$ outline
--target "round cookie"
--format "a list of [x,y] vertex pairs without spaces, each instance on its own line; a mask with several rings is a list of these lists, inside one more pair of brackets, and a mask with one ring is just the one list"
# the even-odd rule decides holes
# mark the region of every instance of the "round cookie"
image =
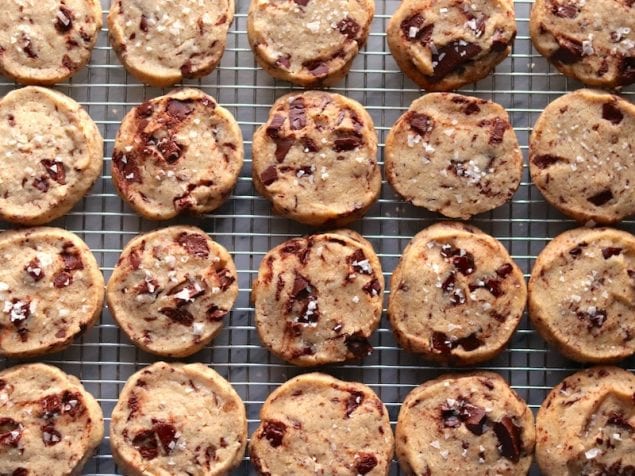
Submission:
[[582,89],[562,96],[549,104],[538,119],[531,134],[529,146],[529,163],[532,180],[546,199],[561,212],[581,222],[591,221],[604,224],[615,223],[635,213],[635,195],[631,189],[635,180],[633,161],[635,154],[635,105],[619,97],[600,91]]
[[110,310],[121,328],[135,344],[145,351],[168,357],[183,357],[193,354],[209,343],[222,329],[224,317],[228,314],[238,295],[237,274],[233,260],[225,248],[215,242],[201,229],[188,226],[173,226],[138,236],[129,242],[123,251],[108,283],[106,296]]
[[368,387],[360,383],[342,381],[321,373],[309,373],[293,378],[272,392],[265,402],[260,413],[261,423],[251,438],[250,449],[250,459],[258,475],[299,476],[322,474],[387,476],[392,458],[394,440],[386,408],[376,394]]
[[0,73],[20,83],[29,84],[51,85],[67,79],[88,63],[102,25],[102,12],[99,0],[50,0],[26,1],[8,0],[3,2],[0,20]]
[[563,74],[591,86],[615,88],[628,85],[635,82],[635,4],[630,0],[536,0],[532,8],[529,27],[533,45],[544,56]]
[[159,87],[170,86],[185,79],[202,77],[213,71],[221,60],[225,47],[229,28],[233,20],[234,12],[234,0],[201,0],[193,1],[177,0],[112,0],[108,21],[111,43],[120,60],[128,72],[144,83]]
[[580,228],[565,232],[552,240],[539,255],[532,270],[529,286],[529,314],[533,324],[543,337],[567,357],[582,362],[613,362],[635,354],[635,236],[623,231],[605,228],[588,229]]
[[113,411],[110,427],[110,442],[113,456],[118,465],[130,476],[179,474],[202,475],[224,475],[241,462],[247,442],[247,423],[245,407],[241,399],[229,382],[213,370],[200,363],[188,364],[157,362],[130,376]]
[[256,325],[261,340],[267,348],[279,358],[300,366],[312,366],[362,358],[371,353],[372,349],[368,339],[378,327],[382,310],[384,282],[381,265],[370,243],[356,233],[348,230],[340,230],[332,232],[292,239],[269,251],[261,263],[257,279],[253,285],[253,296]]
[[96,125],[78,103],[61,93],[45,88],[32,86],[11,91],[0,100],[0,156],[3,165],[0,169],[0,219],[26,225],[37,225],[46,223],[62,216],[81,200],[101,174],[103,163],[103,140]]
[[502,351],[519,323],[526,303],[526,287],[522,272],[500,242],[475,227],[446,221],[428,227],[414,237],[404,251],[398,266],[392,276],[388,315],[395,335],[401,346],[430,360],[461,365],[474,364],[491,359]]
[[285,95],[274,103],[267,122],[256,131],[253,138],[253,159],[252,170],[254,185],[258,192],[272,202],[274,211],[303,223],[316,226],[343,226],[363,216],[379,197],[381,185],[381,173],[376,161],[377,139],[372,119],[359,103],[340,95],[319,91],[308,91],[303,93]]
[[240,128],[230,112],[218,105],[213,98],[196,89],[180,89],[163,96],[147,101],[131,110],[124,119],[117,135],[113,152],[112,178],[119,195],[133,207],[137,213],[151,220],[164,220],[172,218],[185,211],[200,214],[211,212],[221,206],[230,194],[237,181],[243,162],[243,146]]
[[375,10],[375,0],[288,0],[273,2],[266,0],[252,0],[247,19],[247,30],[249,42],[259,65],[273,77],[308,87],[335,83],[347,74],[355,57],[366,42]]
[[509,200],[518,188],[522,173],[522,156],[516,136],[510,124],[506,111],[498,104],[482,99],[450,93],[430,93],[414,101],[406,113],[399,118],[387,137],[385,151],[385,170],[388,181],[398,194],[413,205],[439,212],[448,217],[467,219],[476,214],[492,210]]
[[14,358],[32,357],[63,350],[98,320],[102,309],[104,297],[104,280],[94,256],[86,244],[76,235],[62,229],[45,227],[7,231],[0,234],[0,356]]
[[455,475],[459,467],[464,475],[526,475],[530,468],[536,438],[533,414],[525,402],[511,389],[503,378],[493,372],[475,372],[466,374],[449,374],[426,382],[410,392],[401,407],[395,434],[397,456],[404,473],[410,475]]
[[513,2],[509,0],[413,0],[402,3],[389,21],[387,31],[387,41],[394,59],[405,74],[421,87],[429,91],[447,91],[457,89],[464,85],[475,82],[487,76],[510,54],[516,33],[516,28]]
[[543,475],[547,476],[576,475],[608,475],[623,476],[635,474],[635,375],[618,367],[595,367],[580,371],[568,377],[554,388],[546,398],[537,414],[536,425],[537,438],[536,457]]
[[93,396],[87,392],[77,378],[66,374],[56,367],[38,363],[11,367],[0,372],[0,458],[0,474],[16,476],[35,475],[61,475],[80,474],[81,469],[101,442],[104,431],[102,410]]

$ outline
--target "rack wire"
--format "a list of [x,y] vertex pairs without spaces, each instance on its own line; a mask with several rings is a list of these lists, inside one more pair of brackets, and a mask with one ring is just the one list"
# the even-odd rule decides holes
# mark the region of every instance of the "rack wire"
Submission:
[[[91,64],[58,88],[82,104],[97,123],[105,139],[105,169],[88,196],[65,217],[53,223],[79,234],[93,250],[107,280],[125,244],[138,233],[177,223],[189,223],[201,227],[232,252],[239,272],[239,296],[222,333],[206,348],[185,361],[208,363],[231,382],[247,405],[250,434],[255,430],[261,405],[271,391],[286,380],[304,371],[274,358],[260,345],[255,328],[249,293],[262,256],[274,246],[291,237],[311,232],[308,228],[272,214],[269,203],[256,194],[251,182],[251,138],[255,127],[264,122],[275,99],[294,89],[290,84],[274,80],[256,66],[246,38],[246,15],[250,0],[237,0],[237,11],[220,68],[204,79],[186,83],[208,92],[235,115],[245,136],[246,162],[237,186],[227,203],[214,213],[200,218],[184,217],[165,223],[150,222],[138,217],[115,193],[110,178],[112,148],[117,129],[125,113],[145,99],[155,97],[168,91],[144,86],[124,72],[109,44],[105,27],[93,53]],[[560,75],[532,47],[527,30],[531,0],[515,0],[518,30],[513,53],[489,77],[460,91],[498,102],[508,110],[526,160],[521,185],[510,203],[470,221],[501,240],[527,276],[536,256],[552,236],[577,225],[548,205],[530,182],[526,161],[528,137],[539,114],[550,101],[582,85]],[[77,376],[100,403],[105,414],[106,437],[84,469],[83,475],[121,475],[112,458],[107,434],[111,413],[123,384],[132,373],[158,359],[137,349],[119,330],[106,308],[99,323],[68,349],[41,359]],[[355,61],[348,77],[331,89],[360,101],[373,116],[379,136],[382,155],[384,138],[394,122],[422,92],[399,71],[387,48],[384,32],[388,21],[400,2],[396,0],[376,0],[377,9],[368,44]],[[398,348],[385,316],[372,341],[376,351],[362,362],[322,368],[338,378],[361,381],[373,388],[387,405],[393,425],[405,395],[418,384],[451,370],[422,360]],[[528,403],[535,412],[552,386],[581,367],[549,349],[524,318],[506,350],[497,358],[479,367],[499,372]],[[385,277],[389,279],[407,242],[419,230],[443,218],[402,202],[383,181],[381,198],[364,219],[351,226],[372,242],[382,262]],[[246,457],[235,475],[254,474]],[[18,86],[0,78],[1,96]],[[624,220],[618,227],[635,233],[635,220]],[[631,371],[635,370],[635,357],[620,364]],[[621,92],[632,101],[635,95],[633,86]],[[400,475],[397,463],[393,462],[390,475]],[[1,360],[0,369],[18,362]],[[102,0],[105,20],[110,2]],[[540,474],[534,465],[531,475]]]

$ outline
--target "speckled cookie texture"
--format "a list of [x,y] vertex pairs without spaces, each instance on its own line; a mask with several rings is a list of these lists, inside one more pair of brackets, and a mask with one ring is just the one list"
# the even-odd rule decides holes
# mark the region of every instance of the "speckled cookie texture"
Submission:
[[223,204],[230,194],[238,179],[243,163],[243,146],[240,128],[231,113],[217,104],[214,99],[199,90],[189,88],[174,91],[164,96],[149,100],[131,110],[124,119],[117,136],[113,153],[112,175],[114,184],[121,197],[133,207],[136,212],[149,219],[162,220],[173,218],[183,212],[198,214],[211,212]]
[[449,374],[424,383],[409,393],[401,407],[396,430],[396,451],[401,467],[407,475],[456,475],[459,468],[461,473],[475,476],[512,475],[526,475],[530,467],[536,440],[533,414],[525,402],[509,386],[501,376],[491,372],[476,372],[465,374]]
[[382,309],[384,282],[381,265],[370,243],[356,233],[349,230],[337,230],[332,232],[291,239],[268,252],[260,266],[258,277],[253,287],[256,325],[261,339],[267,348],[279,357],[296,365],[309,366],[363,358],[372,351],[369,338],[379,325]]
[[328,475],[388,475],[393,453],[393,436],[386,408],[376,394],[368,387],[360,383],[342,381],[322,373],[310,373],[293,378],[274,391],[266,400],[260,412],[261,422],[251,439],[250,448],[251,462],[258,475],[297,476],[321,474]]
[[596,90],[583,89],[562,96],[549,104],[536,122],[530,139],[529,150],[529,161],[532,180],[549,202],[563,213],[581,222],[591,221],[603,224],[615,223],[635,213],[635,168],[632,163],[635,153],[635,105],[620,97]]
[[584,362],[612,362],[635,354],[635,236],[627,232],[605,228],[590,229],[581,228],[568,231],[554,238],[539,255],[533,269],[529,283],[529,313],[534,325],[544,338],[569,358]]
[[598,476],[602,475],[625,476],[635,474],[635,377],[632,373],[616,367],[593,367],[573,374],[556,386],[546,398],[537,414],[536,427],[537,436],[536,457],[543,475],[548,476]]
[[102,12],[99,0],[5,0],[2,6],[2,15],[0,19],[0,73],[23,84],[34,84],[49,85],[64,81],[89,62],[91,53],[102,25]]
[[8,368],[0,372],[0,474],[18,476],[70,475],[80,474],[82,468],[102,439],[104,431],[102,411],[95,398],[86,391],[78,379],[50,365],[36,363]]
[[0,100],[0,157],[3,165],[0,169],[0,219],[26,225],[44,224],[65,214],[86,194],[100,175],[103,164],[103,141],[98,128],[81,106],[69,97],[49,89],[33,86],[29,86],[9,93]]
[[238,294],[237,273],[232,259],[226,249],[214,241],[199,228],[187,226],[173,226],[138,236],[127,244],[109,281],[106,295],[111,312],[122,329],[135,344],[147,351],[164,356],[179,357],[189,355],[201,349],[221,331],[224,318],[229,312]]
[[142,82],[155,86],[169,86],[188,78],[198,78],[211,73],[221,60],[227,40],[228,31],[234,16],[234,0],[113,0],[108,18],[109,31],[112,45],[120,60],[128,71]]
[[390,20],[387,30],[387,40],[394,59],[406,75],[421,87],[431,91],[449,91],[479,80],[490,74],[496,66],[510,54],[516,33],[514,8],[511,0],[413,0],[402,2]]
[[74,339],[94,324],[100,316],[104,298],[104,280],[97,263],[87,245],[77,236],[62,229],[44,227],[7,231],[0,234],[0,350],[0,356],[16,358],[32,357],[61,350],[69,346]]
[[409,108],[397,121],[387,137],[385,151],[385,168],[388,181],[399,195],[414,205],[439,212],[448,217],[468,219],[473,215],[494,209],[509,200],[519,186],[522,173],[522,157],[517,139],[505,110],[498,104],[482,99],[450,93],[430,93],[414,101]]
[[247,441],[247,422],[244,404],[229,382],[213,370],[200,363],[184,364],[157,362],[131,376],[124,387],[113,411],[110,429],[110,440],[113,456],[120,467],[130,476],[163,476],[181,474],[208,476],[225,476],[242,460]]
[[371,117],[358,102],[340,95],[319,91],[308,91],[302,93],[285,95],[274,103],[268,121],[255,132],[253,140],[253,159],[252,170],[254,185],[259,193],[271,201],[275,212],[306,224],[317,226],[343,226],[363,216],[379,197],[381,182],[381,174],[377,162],[377,137]]
[[252,0],[249,10],[247,28],[249,42],[259,64],[273,77],[295,83],[307,87],[323,84],[332,84],[341,79],[347,74],[354,59],[367,40],[375,9],[375,0]]
[[635,5],[632,0],[536,0],[532,8],[530,20],[530,33],[534,46],[544,56],[562,73],[591,86],[615,88],[621,86],[627,86],[635,81]]
[[414,237],[404,251],[398,266],[392,275],[388,314],[394,333],[401,346],[430,360],[462,365],[478,363],[492,358],[502,351],[519,323],[526,303],[526,287],[523,274],[500,242],[473,226],[449,222],[432,225]]

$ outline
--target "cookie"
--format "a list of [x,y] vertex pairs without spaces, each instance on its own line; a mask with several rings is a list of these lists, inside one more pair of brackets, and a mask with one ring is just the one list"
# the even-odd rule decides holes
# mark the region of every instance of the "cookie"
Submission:
[[628,85],[635,82],[635,4],[630,0],[536,0],[532,7],[529,26],[532,41],[536,49],[544,56],[563,74],[591,86],[615,88]]
[[605,228],[588,229],[580,228],[563,233],[552,240],[539,255],[532,270],[529,286],[529,312],[533,325],[548,342],[569,358],[583,362],[613,362],[635,354],[635,236],[623,231]]
[[529,163],[532,180],[549,203],[565,214],[581,222],[591,221],[603,224],[615,223],[635,213],[635,196],[632,187],[635,182],[635,169],[632,164],[635,153],[635,105],[617,96],[598,91],[583,89],[562,96],[549,104],[536,122],[529,142]]
[[169,86],[186,79],[202,77],[212,72],[221,60],[227,40],[228,31],[234,16],[234,0],[205,0],[189,1],[159,0],[113,0],[108,18],[110,38],[114,50],[128,72],[144,83],[159,87]]
[[170,219],[185,211],[197,214],[209,213],[223,204],[235,186],[243,164],[243,151],[242,134],[237,123],[229,111],[218,105],[213,98],[196,89],[180,89],[163,96],[147,101],[131,110],[124,119],[116,138],[113,154],[112,178],[119,195],[138,213],[148,219],[159,220]]
[[128,476],[181,474],[200,475],[224,475],[241,462],[247,441],[247,423],[245,407],[240,397],[228,382],[212,369],[200,363],[188,364],[157,362],[141,370],[130,377],[123,388],[113,412],[110,427],[110,442],[114,459]]
[[252,436],[250,446],[250,459],[258,475],[296,476],[322,474],[329,475],[388,475],[393,453],[393,436],[386,408],[376,394],[368,387],[360,383],[342,381],[321,373],[310,373],[293,378],[278,388],[267,398],[260,412],[260,425]]
[[247,19],[247,27],[248,39],[258,64],[273,77],[307,87],[336,83],[347,74],[354,59],[367,40],[375,9],[374,0],[286,0],[280,1],[252,0]]
[[93,396],[87,392],[77,378],[66,374],[56,367],[38,363],[11,367],[0,372],[0,474],[17,476],[34,475],[62,475],[79,474],[82,468],[102,440],[104,431],[102,410]]
[[222,329],[224,317],[228,314],[238,295],[237,274],[233,260],[225,248],[215,242],[199,228],[187,226],[173,226],[138,236],[129,242],[123,251],[108,283],[106,296],[111,312],[121,328],[133,342],[143,350],[162,356],[173,357],[183,357],[193,354],[209,343]]
[[548,476],[573,475],[630,475],[635,473],[635,375],[616,367],[595,367],[580,371],[568,377],[554,388],[546,398],[537,414],[536,425],[537,438],[536,457],[543,475]]
[[85,243],[73,233],[57,228],[44,227],[7,231],[0,234],[0,335],[0,356],[14,358],[32,357],[63,350],[100,318],[104,297],[104,280],[95,258]]
[[11,91],[0,100],[0,157],[3,165],[0,169],[0,219],[26,225],[37,225],[46,223],[62,216],[81,200],[101,174],[103,163],[103,140],[96,125],[78,103],[58,92],[40,87],[31,86]]
[[395,335],[401,346],[410,351],[421,354],[429,360],[460,365],[475,364],[491,359],[502,351],[519,323],[525,306],[527,294],[523,274],[500,242],[475,227],[447,221],[430,226],[415,236],[406,248],[392,277],[388,314]]
[[396,453],[404,473],[410,475],[455,475],[459,467],[462,474],[475,475],[526,475],[530,467],[536,439],[533,414],[527,405],[499,374],[483,372],[444,375],[420,385],[409,393],[400,409],[396,431]]
[[515,17],[513,3],[509,0],[413,0],[402,3],[389,21],[387,31],[387,41],[394,59],[405,74],[421,87],[429,91],[449,91],[479,80],[490,74],[496,66],[510,54],[516,33]]
[[522,173],[522,156],[516,136],[511,126],[506,111],[498,104],[482,99],[450,93],[430,93],[414,101],[406,113],[400,117],[390,131],[386,141],[385,154],[385,170],[388,181],[398,194],[414,205],[438,212],[448,217],[467,219],[476,214],[486,212],[498,207],[510,199],[519,186]]
[[377,148],[377,138],[372,119],[359,103],[340,95],[319,91],[308,91],[303,93],[285,95],[274,103],[268,121],[255,132],[253,139],[253,157],[252,170],[254,185],[258,192],[272,202],[275,212],[306,224],[317,226],[343,226],[363,216],[379,197],[381,182],[381,174],[376,160]]

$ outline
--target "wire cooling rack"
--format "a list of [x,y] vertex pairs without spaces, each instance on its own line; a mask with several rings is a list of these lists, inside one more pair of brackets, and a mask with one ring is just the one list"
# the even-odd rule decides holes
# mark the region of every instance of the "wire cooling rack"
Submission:
[[[245,138],[246,163],[235,191],[224,206],[211,215],[158,224],[141,219],[118,198],[111,183],[111,154],[117,129],[126,112],[145,99],[160,95],[168,91],[147,87],[126,74],[109,45],[106,30],[102,31],[90,65],[58,88],[85,106],[105,137],[105,170],[88,196],[65,217],[53,223],[79,234],[94,251],[107,280],[124,245],[138,233],[177,223],[190,223],[201,227],[232,252],[239,272],[240,295],[222,333],[206,348],[187,360],[209,364],[231,382],[247,405],[250,434],[255,430],[261,405],[272,389],[303,371],[274,358],[260,345],[255,328],[249,293],[261,259],[270,248],[291,237],[311,232],[308,228],[272,214],[269,203],[256,194],[251,183],[251,138],[255,127],[265,121],[272,102],[292,89],[292,85],[274,80],[256,66],[246,38],[246,16],[250,0],[237,0],[237,11],[221,66],[203,80],[188,82],[210,94],[233,113],[240,124]],[[488,78],[460,91],[498,102],[508,110],[526,160],[528,136],[538,115],[549,102],[581,84],[565,79],[532,48],[528,33],[530,0],[515,0],[518,30],[513,54]],[[390,126],[422,92],[400,72],[388,51],[384,32],[388,20],[400,2],[393,0],[376,0],[377,11],[367,47],[358,56],[348,77],[331,90],[359,100],[373,116],[382,146]],[[122,386],[132,373],[158,359],[137,349],[119,330],[106,308],[99,323],[68,349],[42,359],[78,377],[103,406],[107,435],[110,416]],[[521,185],[512,202],[470,221],[499,239],[528,276],[533,260],[551,237],[577,225],[551,208],[531,184],[526,164]],[[371,338],[376,351],[362,362],[322,368],[338,378],[361,381],[371,386],[387,405],[393,424],[405,395],[418,384],[452,369],[438,367],[399,349],[384,316],[380,330]],[[502,374],[535,411],[552,386],[581,367],[549,349],[524,318],[504,353],[482,367]],[[373,242],[388,279],[410,237],[442,217],[401,202],[384,181],[381,198],[364,219],[351,226]],[[112,459],[107,436],[85,467],[83,474],[98,475],[120,474]],[[0,77],[0,95],[18,86]],[[252,474],[247,457],[233,474]],[[625,220],[618,227],[635,233],[635,220]],[[622,92],[632,101],[635,96],[635,87]],[[634,371],[635,357],[621,364]],[[102,0],[105,19],[110,2]],[[0,368],[18,363],[0,360]],[[391,475],[399,474],[397,462],[393,463]],[[532,475],[540,474],[534,466]]]

